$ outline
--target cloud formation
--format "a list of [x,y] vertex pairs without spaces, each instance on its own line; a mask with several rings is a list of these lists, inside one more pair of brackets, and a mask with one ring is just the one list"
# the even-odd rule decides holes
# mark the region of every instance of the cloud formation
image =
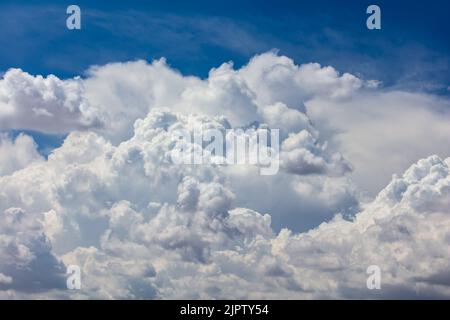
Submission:
[[15,139],[11,139],[7,134],[0,134],[0,176],[7,175],[19,169],[21,169],[27,166],[32,162],[42,160],[41,156],[37,150],[37,146],[32,138],[26,135],[18,135]]
[[[140,133],[116,148],[92,133],[71,134],[65,144],[51,155],[47,163],[36,164],[1,179],[2,209],[2,243],[2,255],[9,264],[1,266],[4,292],[19,298],[47,294],[53,297],[150,298],[278,298],[395,297],[401,292],[401,297],[448,297],[450,293],[445,281],[436,283],[436,277],[449,268],[448,234],[450,219],[448,209],[450,202],[450,159],[443,160],[436,156],[419,161],[402,176],[396,177],[378,196],[350,221],[338,214],[333,220],[305,233],[295,233],[285,228],[276,233],[271,226],[271,216],[250,209],[233,206],[237,195],[227,182],[226,175],[216,168],[175,167],[168,162],[164,150],[165,141],[161,138],[164,114],[157,113],[148,116],[146,125],[137,127]],[[60,289],[61,263],[79,265],[83,271],[83,290],[72,292]],[[383,290],[375,292],[365,289],[366,267],[374,264],[380,266],[383,276]],[[40,286],[37,293],[22,284],[41,274],[45,274],[49,289]],[[39,174],[42,180],[30,185],[26,179],[34,179],[33,174]],[[37,273],[25,276],[20,270],[26,269]],[[94,146],[97,154],[90,153]],[[145,142],[151,144],[140,149]]]
[[83,97],[83,88],[82,81],[78,78],[63,81],[51,74],[47,77],[37,76],[33,76],[19,69],[9,69],[0,81],[0,127],[3,129],[26,129],[52,133],[66,132],[74,130],[78,130],[101,126],[101,120],[96,113],[95,108],[91,108],[88,103]]
[[[274,121],[289,114],[280,115],[280,111],[286,111],[295,118],[299,117],[295,110],[304,111],[303,101],[313,96],[345,97],[365,85],[370,87],[370,82],[365,82],[350,74],[341,75],[331,67],[322,67],[318,64],[306,64],[298,67],[291,59],[272,52],[253,57],[249,64],[238,70],[234,70],[232,63],[224,63],[220,67],[211,70],[207,79],[202,79],[192,76],[186,77],[169,67],[164,59],[156,60],[149,64],[144,61],[117,63],[93,67],[88,71],[86,79],[77,78],[62,80],[52,75],[47,77],[33,76],[19,69],[9,69],[0,81],[0,125],[2,129],[27,129],[53,133],[65,133],[75,130],[96,129],[117,143],[132,136],[132,125],[137,119],[145,117],[152,108],[168,108],[173,111],[185,113],[198,113],[214,116],[223,114],[233,126],[246,125],[254,121]],[[288,129],[295,125],[293,118]],[[302,126],[302,120],[297,126]]]
[[[5,112],[0,114],[1,129],[30,129],[52,132],[70,131],[62,146],[56,149],[45,159],[40,157],[31,138],[23,135],[13,140],[5,138],[0,147],[0,298],[7,298],[257,298],[347,298],[450,297],[448,282],[450,213],[450,158],[431,156],[415,162],[403,175],[395,176],[373,200],[365,201],[349,177],[354,167],[339,150],[341,145],[323,117],[311,122],[310,112],[316,117],[320,98],[338,107],[375,88],[371,82],[315,64],[295,65],[291,59],[270,52],[255,57],[243,68],[235,70],[230,62],[212,70],[208,78],[186,77],[170,68],[165,61],[118,63],[91,68],[86,79],[59,80],[55,77],[34,77],[17,70],[9,70],[0,84],[0,106]],[[253,126],[267,126],[281,129],[280,172],[273,176],[260,176],[255,166],[191,165],[181,165],[173,163],[172,152],[177,146],[173,138],[177,130],[247,128]],[[65,268],[69,265],[79,265],[82,271],[82,290],[65,290]],[[382,290],[368,290],[366,286],[366,268],[377,264],[382,271]],[[47,111],[54,116],[52,127],[42,118]],[[190,148],[197,150],[206,147],[193,142]],[[30,113],[26,122],[18,115]],[[35,106],[43,110],[33,113]]]
[[328,141],[330,147],[340,151],[353,166],[352,179],[361,187],[374,196],[384,187],[391,178],[392,174],[403,172],[416,160],[427,157],[432,154],[436,154],[443,158],[447,157],[450,153],[450,145],[447,140],[450,135],[450,101],[444,97],[409,92],[380,90],[368,92],[358,92],[349,99],[337,101],[321,97],[317,97],[307,102],[308,115],[314,123],[322,138]]

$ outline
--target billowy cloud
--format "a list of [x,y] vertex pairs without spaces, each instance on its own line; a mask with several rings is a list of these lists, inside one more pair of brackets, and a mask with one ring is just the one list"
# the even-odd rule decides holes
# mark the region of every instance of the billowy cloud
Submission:
[[[255,57],[238,71],[229,62],[211,71],[208,78],[187,77],[170,68],[163,59],[150,64],[140,61],[92,67],[85,79],[60,80],[55,77],[35,77],[19,70],[9,70],[0,82],[0,129],[30,129],[48,132],[70,132],[63,144],[44,159],[38,156],[32,138],[23,135],[13,140],[5,137],[1,145],[0,192],[0,298],[7,298],[311,298],[359,298],[450,297],[447,272],[450,259],[450,158],[427,155],[420,161],[413,152],[404,156],[412,165],[403,175],[395,176],[373,200],[366,201],[348,176],[369,168],[361,166],[362,161],[348,162],[345,151],[360,151],[370,160],[374,151],[355,144],[350,149],[339,136],[371,134],[355,128],[358,120],[353,121],[349,110],[349,127],[335,127],[334,114],[347,118],[334,109],[354,104],[364,97],[373,97],[374,101],[391,101],[397,94],[378,90],[375,83],[316,64],[297,65],[290,59],[270,52]],[[250,126],[267,126],[280,129],[280,172],[272,176],[261,176],[254,165],[182,165],[174,163],[172,156],[177,145],[173,138],[178,130],[246,128]],[[423,109],[432,98],[412,94],[411,99],[421,107],[408,109],[412,118],[428,113],[431,125],[445,122],[445,109]],[[65,289],[64,268],[69,265],[79,265],[82,271],[82,289],[72,291]],[[382,272],[382,290],[370,290],[366,287],[367,269],[371,265],[378,265]],[[367,107],[353,117],[367,119],[381,110]],[[386,133],[383,139],[394,146],[407,140],[406,135],[394,140]],[[380,134],[383,124],[381,120],[367,130]],[[392,154],[384,149],[381,157],[387,158]],[[193,142],[192,149],[205,148]],[[385,110],[380,118],[389,118]]]
[[0,176],[11,174],[15,171],[23,168],[35,161],[44,160],[37,150],[37,146],[31,137],[22,134],[13,139],[5,134],[0,134]]
[[374,196],[382,189],[391,178],[392,174],[405,171],[410,165],[418,159],[424,158],[432,154],[436,154],[443,158],[447,157],[450,153],[450,145],[447,140],[450,135],[450,101],[446,98],[430,95],[397,91],[377,90],[375,91],[355,94],[349,99],[337,101],[317,97],[307,102],[308,114],[321,134],[322,138],[329,141],[329,146],[338,150],[352,163],[354,169],[352,179],[360,186]]
[[[195,113],[210,115],[224,115],[232,125],[246,125],[254,121],[265,121],[290,116],[298,118],[295,110],[304,111],[303,102],[308,98],[317,95],[327,97],[345,97],[365,85],[370,86],[370,82],[365,82],[350,74],[341,75],[331,67],[322,67],[316,64],[295,65],[291,59],[272,52],[254,57],[249,64],[238,70],[234,70],[232,63],[225,63],[218,68],[211,70],[208,78],[203,80],[192,76],[186,77],[169,67],[164,59],[157,60],[149,64],[144,61],[108,64],[104,66],[91,68],[86,79],[77,78],[62,80],[52,75],[47,77],[33,76],[19,69],[9,69],[0,81],[0,124],[2,129],[28,129],[51,133],[90,129],[100,131],[117,143],[131,136],[133,123],[138,119],[144,117],[152,108],[167,108],[171,110],[188,114]],[[292,119],[288,129],[296,129]],[[302,125],[304,121],[299,121],[297,127]]]

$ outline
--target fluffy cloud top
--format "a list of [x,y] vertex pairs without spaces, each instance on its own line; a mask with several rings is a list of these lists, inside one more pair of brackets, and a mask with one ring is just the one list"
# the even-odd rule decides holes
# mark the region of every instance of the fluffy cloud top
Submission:
[[38,152],[36,147],[37,147],[32,138],[26,135],[20,135],[13,139],[4,134],[0,134],[0,176],[10,174],[15,171],[23,168],[35,161],[43,160]]
[[66,132],[73,130],[96,127],[101,125],[101,120],[96,113],[96,109],[90,107],[88,102],[84,99],[83,94],[84,91],[81,79],[77,78],[63,81],[52,75],[45,78],[41,76],[34,77],[19,69],[9,69],[0,81],[0,127],[3,129],[27,129],[53,133]]
[[149,64],[144,61],[108,64],[104,66],[91,68],[86,79],[77,78],[66,80],[61,80],[52,75],[45,78],[41,76],[32,76],[18,69],[12,69],[6,72],[0,82],[0,127],[6,129],[29,129],[52,133],[88,129],[96,130],[112,139],[116,143],[132,136],[132,126],[136,119],[143,118],[152,108],[166,108],[187,114],[198,113],[214,116],[224,115],[233,126],[247,125],[254,121],[273,121],[281,126],[280,118],[291,117],[287,129],[301,125],[303,121],[296,125],[294,120],[300,117],[294,110],[304,111],[303,101],[313,96],[342,97],[347,96],[367,83],[350,74],[339,75],[335,69],[314,64],[298,66],[289,58],[270,52],[255,57],[242,69],[234,70],[232,63],[225,63],[218,68],[211,70],[208,78],[203,80],[196,77],[185,77],[169,67],[164,59],[158,60]]
[[[243,68],[235,71],[229,62],[212,71],[208,78],[186,77],[171,69],[163,59],[149,64],[142,61],[112,64],[91,69],[86,79],[59,80],[54,77],[34,77],[17,70],[9,70],[0,84],[0,119],[1,129],[24,128],[49,132],[72,131],[61,146],[53,151],[46,160],[39,157],[32,139],[21,135],[14,141],[3,138],[0,149],[0,298],[303,298],[450,297],[448,274],[450,255],[450,159],[432,156],[416,162],[403,175],[397,176],[372,201],[364,201],[348,176],[353,167],[338,150],[340,146],[325,118],[316,123],[309,119],[323,106],[318,100],[344,106],[373,84],[348,74],[339,75],[333,68],[310,64],[297,66],[289,58],[267,53],[255,57]],[[177,130],[245,128],[262,125],[281,129],[281,171],[275,176],[260,176],[255,166],[179,165],[173,162],[172,152],[177,146],[173,138]],[[69,265],[79,265],[82,271],[82,290],[65,290],[64,268]],[[366,268],[377,264],[382,271],[382,290],[368,290],[366,286]],[[52,126],[43,119],[47,111],[54,119]],[[191,147],[197,150],[206,147],[193,143]],[[23,111],[31,115],[24,121]],[[44,109],[36,114],[32,108]]]

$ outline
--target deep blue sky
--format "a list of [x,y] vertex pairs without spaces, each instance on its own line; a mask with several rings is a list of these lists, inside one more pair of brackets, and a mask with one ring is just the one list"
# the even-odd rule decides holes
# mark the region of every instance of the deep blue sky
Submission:
[[[448,17],[450,13],[450,1],[441,0],[415,1],[398,0],[378,1],[328,1],[324,0],[302,1],[231,1],[135,1],[131,0],[83,1],[14,1],[2,0],[0,4],[0,73],[12,67],[18,67],[32,74],[47,74],[52,73],[64,78],[80,75],[91,65],[117,61],[166,57],[170,65],[184,73],[205,77],[210,69],[232,59],[237,67],[247,62],[252,55],[275,48],[292,58],[298,63],[315,62],[336,67],[340,72],[350,72],[364,78],[381,80],[384,87],[391,87],[414,91],[424,91],[448,95],[450,83],[450,23]],[[66,29],[66,7],[71,4],[80,5],[82,12],[82,31],[71,31]],[[367,16],[366,9],[369,4],[378,4],[382,11],[382,30],[368,30],[365,25]],[[39,142],[46,140],[40,137]]]
[[[149,1],[36,1],[2,1],[0,5],[0,70],[4,71],[11,67],[19,67],[31,73],[55,74],[64,78],[80,74],[90,65],[116,61],[165,57],[170,64],[184,73],[205,76],[210,68],[232,59],[238,66],[244,63],[254,54],[275,48],[295,59],[296,63],[317,62],[369,78],[381,79],[386,86],[395,85],[414,90],[428,90],[444,92],[450,84],[449,42],[450,26],[450,2],[442,0],[416,1],[393,0],[385,1],[327,1],[323,0],[305,1]],[[70,4],[78,4],[82,10],[82,31],[70,31],[65,28],[66,8]],[[378,4],[382,10],[382,31],[370,31],[365,27],[366,9],[369,4]]]

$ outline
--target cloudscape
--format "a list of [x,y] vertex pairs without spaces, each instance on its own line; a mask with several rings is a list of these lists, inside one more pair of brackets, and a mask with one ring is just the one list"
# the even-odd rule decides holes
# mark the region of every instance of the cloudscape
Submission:
[[[366,5],[351,7],[361,15],[356,35],[347,23],[331,30],[336,17],[329,15],[323,21],[329,24],[309,37],[294,37],[293,28],[284,36],[278,36],[279,25],[270,19],[265,30],[257,31],[258,20],[270,17],[264,6],[256,11],[256,16],[244,22],[240,14],[210,12],[184,13],[159,10],[90,7],[81,1],[81,30],[66,29],[67,9],[50,3],[24,5],[4,3],[0,19],[8,12],[25,17],[35,15],[23,25],[1,20],[2,29],[10,28],[18,41],[29,41],[33,53],[20,51],[29,45],[12,43],[10,49],[18,52],[16,57],[3,45],[12,39],[6,34],[0,35],[2,67],[0,82],[0,299],[450,299],[450,105],[447,77],[428,61],[430,56],[440,56],[434,61],[448,71],[448,50],[438,39],[410,52],[406,62],[387,53],[381,59],[370,51],[365,64],[362,40],[348,40],[377,33],[371,46],[380,46],[382,52],[389,52],[399,31],[399,24],[389,23],[391,7],[380,7],[387,17],[380,30],[368,30]],[[37,23],[36,30],[43,30],[45,17],[61,16],[61,30],[51,29],[39,39],[29,39],[30,23]],[[81,46],[100,33],[105,42],[121,41],[102,51],[93,43],[96,53],[82,53]],[[68,273],[72,267],[81,271],[81,288],[68,288]],[[213,151],[209,139],[197,140],[198,132],[214,134],[222,138]],[[419,42],[407,37],[399,51],[419,47]],[[239,141],[248,141],[242,151],[258,150],[254,155],[239,154]],[[64,50],[51,42],[64,41],[67,47],[74,36],[72,49]],[[153,38],[142,28],[146,27],[160,30]],[[332,39],[320,49],[320,34]],[[294,28],[295,23],[287,18],[285,27]],[[298,27],[308,31],[306,19]],[[381,276],[372,283],[371,273]],[[275,9],[272,15],[284,15]]]

